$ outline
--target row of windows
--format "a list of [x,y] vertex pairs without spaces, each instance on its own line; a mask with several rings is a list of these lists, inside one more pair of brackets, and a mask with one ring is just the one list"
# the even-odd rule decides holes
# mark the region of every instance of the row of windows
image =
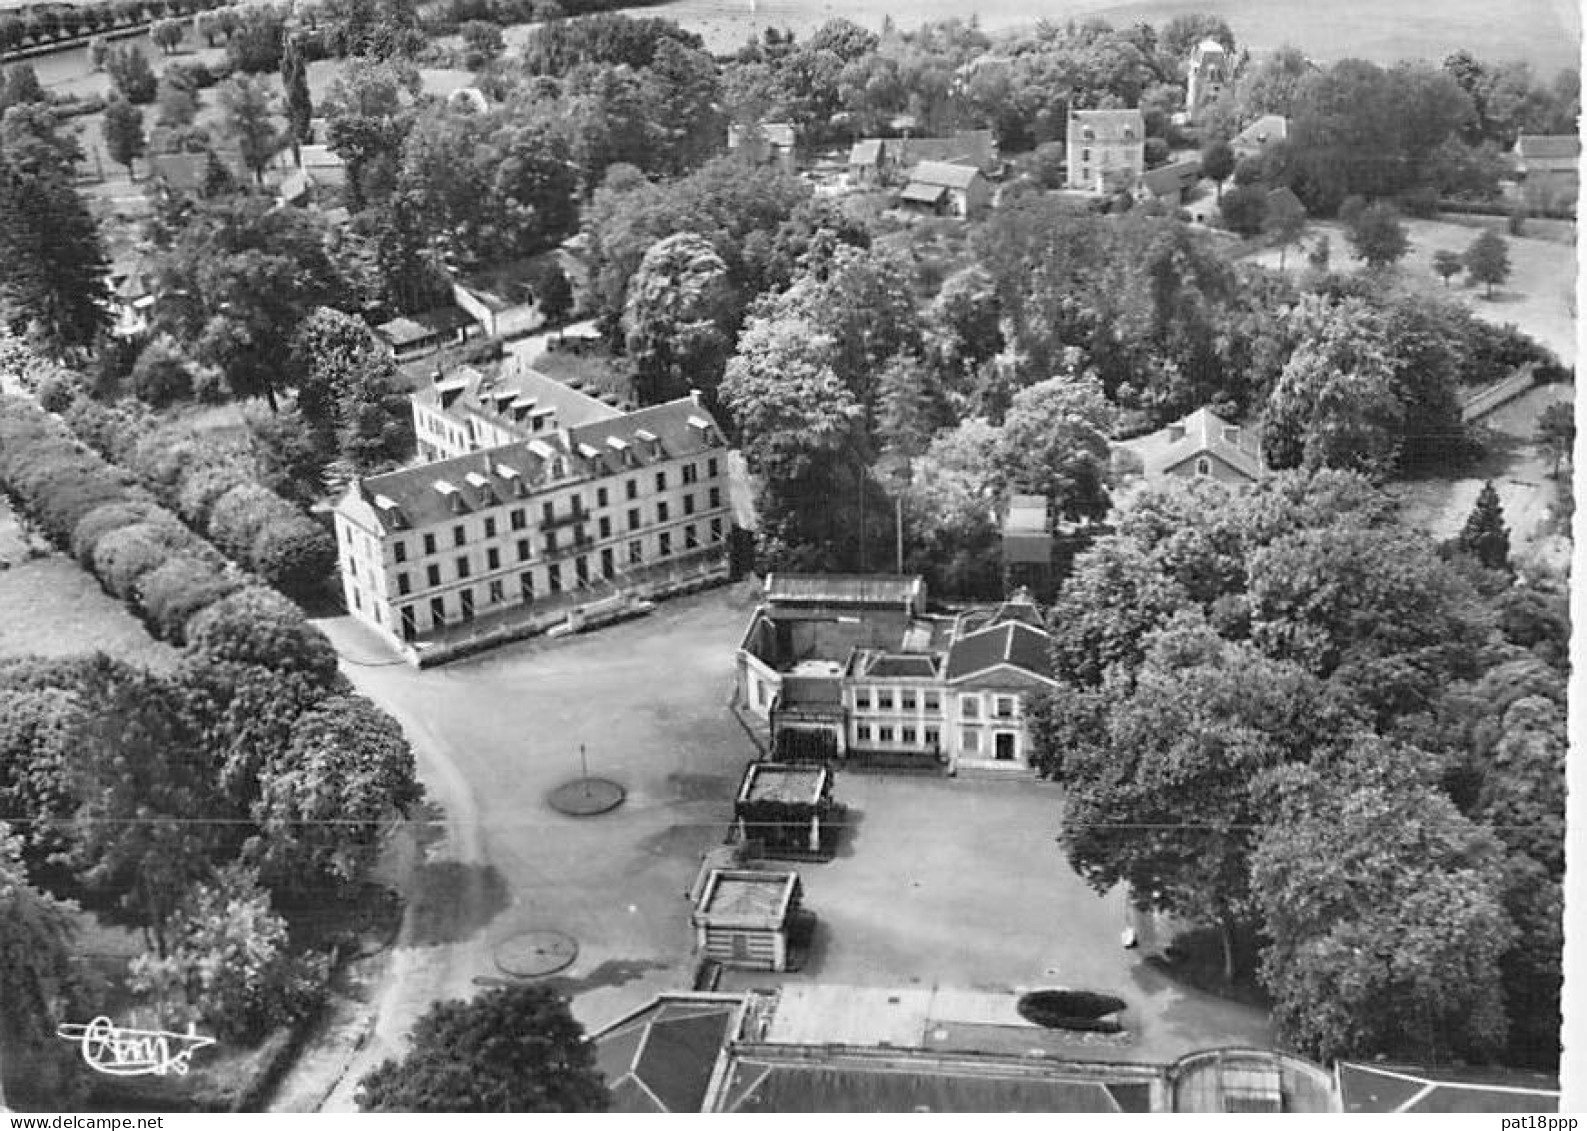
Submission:
[[[873,741],[883,744],[897,743],[912,746],[917,744],[917,728],[910,726],[895,728],[889,725],[873,726],[869,724],[862,723],[855,726],[855,742],[869,742]],[[936,727],[926,727],[920,732],[925,746],[934,748],[939,744],[940,730]]]
[[[890,689],[877,689],[873,694],[870,688],[857,688],[854,693],[854,706],[856,710],[870,710],[887,711],[897,710],[907,712],[916,711],[918,703],[925,713],[934,714],[940,711],[939,693],[932,691],[923,692],[917,697],[916,691],[909,689],[894,690]],[[991,717],[1005,719],[1016,717],[1018,712],[1017,698],[1012,696],[996,696],[993,701]],[[960,696],[960,716],[967,719],[982,718],[982,701],[979,695]]]
[[[889,711],[894,709],[895,693],[892,689],[877,689],[874,695],[874,706],[876,710]],[[917,709],[917,692],[911,688],[896,692],[897,709],[904,711],[913,711]],[[918,701],[927,713],[935,713],[941,710],[940,693],[933,691],[925,691],[918,696]],[[854,693],[854,704],[856,709],[867,710],[872,708],[873,702],[872,690],[865,688],[857,688]]]
[[[682,550],[689,551],[700,548],[700,528],[695,524],[688,524],[682,531]],[[657,552],[660,559],[670,557],[674,551],[673,531],[661,531],[657,537]],[[439,562],[425,565],[424,577],[427,589],[442,585],[442,571]],[[643,540],[635,539],[627,543],[627,562],[633,566],[644,562]],[[710,545],[721,544],[724,538],[724,526],[722,518],[712,518],[706,533]],[[462,580],[471,577],[472,563],[468,555],[459,555],[454,562],[456,578]],[[408,595],[412,590],[412,574],[399,570],[395,576],[398,596]],[[503,567],[499,548],[491,547],[486,550],[486,572],[495,572]],[[532,560],[530,539],[518,539],[515,546],[517,564]],[[547,553],[556,553],[558,549],[556,531],[545,535]],[[577,534],[567,549],[576,549],[583,537]],[[603,558],[612,552],[608,549],[602,551]],[[548,568],[559,569],[554,563]]]
[[[563,515],[557,515],[554,501],[542,503],[541,526],[553,525],[559,521],[579,523],[592,517],[583,507],[581,497],[575,494],[571,499],[571,505]],[[525,530],[528,522],[526,508],[519,507],[508,511],[508,526],[511,531]],[[439,552],[440,542],[436,533],[428,532],[422,535],[420,545],[423,556],[432,556]],[[466,525],[454,524],[450,532],[451,546],[456,549],[468,543]],[[399,565],[408,561],[408,542],[399,538],[392,541],[394,559]],[[498,522],[496,516],[486,516],[483,521],[483,539],[490,540],[498,535]],[[627,530],[638,530],[642,525],[641,508],[635,507],[627,510]],[[707,493],[707,509],[720,509],[722,505],[721,488],[712,486]],[[656,503],[656,523],[665,523],[671,520],[669,503],[664,500]],[[696,496],[691,493],[682,497],[682,512],[685,517],[696,513]],[[611,537],[612,523],[608,516],[598,518],[599,538]],[[596,491],[596,508],[609,506],[607,488],[601,487]],[[345,541],[352,542],[352,530],[344,526]],[[554,545],[555,531],[550,531],[548,537]]]

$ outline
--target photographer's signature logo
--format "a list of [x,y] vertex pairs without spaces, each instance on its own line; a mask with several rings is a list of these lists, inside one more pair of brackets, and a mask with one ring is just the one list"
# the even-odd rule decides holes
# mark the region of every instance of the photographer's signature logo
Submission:
[[94,1070],[107,1075],[124,1076],[186,1074],[189,1070],[191,1057],[197,1051],[217,1043],[213,1038],[198,1035],[190,1023],[186,1034],[165,1031],[118,1028],[109,1018],[100,1016],[85,1024],[61,1024],[57,1030],[57,1037],[79,1044],[82,1059]]

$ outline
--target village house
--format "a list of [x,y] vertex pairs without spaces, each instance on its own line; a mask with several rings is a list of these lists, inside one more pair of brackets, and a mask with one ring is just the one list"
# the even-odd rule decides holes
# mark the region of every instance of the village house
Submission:
[[1230,140],[1230,146],[1237,158],[1250,158],[1259,156],[1270,146],[1288,139],[1290,124],[1286,117],[1274,114],[1268,114],[1260,117],[1246,126]]
[[486,370],[464,365],[436,376],[430,385],[418,389],[410,398],[419,458],[428,462],[448,459],[623,415],[610,404],[547,376],[514,357]]
[[1514,167],[1522,198],[1529,209],[1549,215],[1574,214],[1579,186],[1580,137],[1573,135],[1522,135],[1517,138],[1513,153]]
[[972,130],[959,132],[943,137],[868,138],[856,141],[850,149],[847,165],[849,185],[856,188],[876,188],[898,183],[910,168],[923,162],[937,162],[974,167],[986,178],[994,176],[999,168],[997,145],[992,130]]
[[453,304],[407,316],[399,316],[373,328],[375,336],[398,362],[410,360],[449,345],[462,343],[467,340],[470,328],[475,325],[473,318]]
[[1067,171],[1069,187],[1099,193],[1110,193],[1131,189],[1144,168],[1145,128],[1143,115],[1139,109],[1121,110],[1077,110],[1070,114],[1067,135]]
[[967,219],[979,217],[991,203],[991,187],[980,171],[972,166],[941,162],[928,161],[917,164],[909,173],[907,182],[900,196],[901,203],[908,208]]
[[1194,159],[1169,164],[1142,172],[1134,191],[1134,195],[1138,202],[1158,202],[1177,209],[1201,180],[1200,161]]
[[797,575],[770,573],[761,600],[738,650],[740,700],[746,709],[769,724],[773,743],[780,749],[793,736],[818,736],[827,757],[867,757],[941,764],[952,774],[963,768],[1028,772],[1030,744],[1026,710],[1034,695],[1054,685],[1048,653],[1050,640],[1035,602],[1023,591],[999,606],[950,615],[928,615],[922,578],[898,575]]
[[1250,430],[1230,423],[1208,408],[1202,408],[1156,432],[1117,444],[1116,449],[1127,454],[1127,459],[1138,464],[1141,477],[1150,485],[1170,478],[1211,478],[1227,484],[1246,484],[1254,482],[1266,473],[1255,436]]
[[449,629],[508,635],[520,629],[535,630],[563,619],[570,608],[601,594],[649,598],[727,578],[730,516],[726,442],[714,420],[694,396],[630,413],[550,428],[533,437],[356,481],[334,508],[342,589],[349,612],[417,663],[423,646],[449,645]]
[[797,127],[789,122],[764,122],[751,125],[732,123],[727,128],[726,148],[728,152],[757,165],[771,165],[790,175],[798,171],[799,137]]

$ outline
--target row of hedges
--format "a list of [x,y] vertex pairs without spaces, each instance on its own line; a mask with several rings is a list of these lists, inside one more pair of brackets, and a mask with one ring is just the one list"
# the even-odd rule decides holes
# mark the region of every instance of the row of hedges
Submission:
[[424,9],[421,16],[422,25],[429,34],[453,34],[462,24],[473,21],[484,21],[506,26],[584,15],[652,4],[661,4],[666,0],[437,0]]
[[81,395],[62,414],[67,424],[81,440],[132,475],[193,529],[201,532],[230,559],[252,570],[270,585],[297,599],[315,595],[335,568],[336,550],[331,533],[288,501],[257,483],[252,461],[242,453],[202,439],[181,423],[163,423],[137,400],[105,405]]
[[243,587],[221,556],[119,469],[80,445],[65,428],[23,397],[0,396],[0,485],[21,512],[31,518],[48,538],[96,576],[106,591],[128,604],[156,636],[180,645],[188,641],[190,623],[209,606]]
[[165,18],[179,17],[223,6],[230,0],[102,0],[65,8],[0,14],[0,55],[21,49],[71,41],[88,35],[140,26]]
[[213,659],[256,664],[278,670],[301,671],[326,687],[335,680],[336,656],[327,638],[308,622],[299,608],[277,592],[239,576],[214,549],[157,502],[125,472],[78,442],[68,430],[25,397],[0,395],[0,489],[57,546],[69,552],[113,594],[127,603],[160,638],[204,652]]

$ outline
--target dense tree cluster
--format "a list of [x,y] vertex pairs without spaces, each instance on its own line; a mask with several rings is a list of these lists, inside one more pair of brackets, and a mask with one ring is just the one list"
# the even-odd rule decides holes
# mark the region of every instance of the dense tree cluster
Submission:
[[1559,1050],[1544,1037],[1558,1011],[1557,886],[1561,857],[1547,830],[1562,827],[1563,653],[1549,650],[1568,637],[1561,589],[1546,580],[1513,587],[1487,571],[1481,534],[1447,561],[1430,541],[1401,527],[1392,504],[1354,473],[1285,473],[1239,495],[1209,480],[1147,491],[1112,534],[1082,556],[1049,615],[1060,687],[1038,714],[1042,766],[1069,786],[1061,837],[1072,862],[1099,891],[1126,881],[1135,900],[1219,930],[1229,973],[1252,969],[1270,994],[1286,1042],[1313,1057],[1434,1055],[1549,1063]]
[[1503,156],[1520,133],[1573,133],[1580,106],[1579,75],[1565,71],[1549,86],[1536,81],[1526,63],[1489,65],[1460,50],[1438,67],[1409,61],[1388,67],[1348,58],[1323,69],[1312,64],[1296,49],[1287,47],[1246,66],[1209,113],[1211,128],[1228,136],[1265,113],[1291,118],[1290,135],[1252,160],[1249,178],[1292,188],[1313,215],[1332,215],[1351,196],[1401,201],[1406,210],[1425,214],[1439,197],[1496,200],[1506,170]]
[[414,1026],[411,1049],[401,1061],[389,1060],[363,1078],[357,1100],[362,1111],[454,1113],[481,1112],[557,1113],[606,1111],[610,1100],[603,1077],[595,1064],[594,1051],[564,1000],[542,985],[520,985],[491,990],[469,1001],[437,1002]]

